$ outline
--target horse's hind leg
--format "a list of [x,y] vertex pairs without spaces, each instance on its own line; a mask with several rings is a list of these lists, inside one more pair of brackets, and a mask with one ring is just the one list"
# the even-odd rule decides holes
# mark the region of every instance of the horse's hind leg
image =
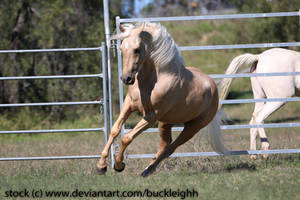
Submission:
[[[261,99],[266,98],[266,95],[263,89],[259,83],[257,77],[252,77],[251,79],[251,83],[254,99]],[[258,128],[250,128],[250,150],[256,150],[256,137],[258,132]],[[255,107],[253,112],[252,117],[249,123],[250,125],[255,124],[254,118],[263,108],[265,104],[265,102],[257,102],[256,104],[255,102]],[[257,159],[255,158],[258,156],[254,155],[249,156],[253,159]]]
[[160,146],[157,152],[155,157],[151,163],[150,164],[150,165],[154,163],[156,159],[160,156],[167,146],[168,145],[172,142],[171,129],[173,125],[171,124],[167,124],[159,121],[158,126],[160,138]]
[[168,157],[175,151],[177,147],[183,144],[189,140],[202,128],[207,125],[208,122],[201,119],[202,118],[197,118],[185,124],[184,129],[176,139],[172,143],[168,145],[155,161],[150,165],[142,172],[141,176],[145,177],[149,175],[154,172],[159,163],[164,159]]
[[[267,102],[261,110],[260,112],[253,116],[253,124],[263,124],[264,120],[274,112],[279,109],[279,108],[285,104],[285,102]],[[258,128],[259,135],[262,143],[262,149],[264,150],[268,150],[269,146],[269,144],[264,128]],[[262,156],[265,158],[269,157],[268,156],[266,153]]]
[[[250,150],[256,150],[256,137],[258,132],[258,128],[250,128]],[[255,123],[254,118],[261,109],[263,108],[264,104],[264,103],[259,102],[255,104],[255,108],[253,113],[252,116],[252,117],[249,123],[251,125]],[[252,159],[256,159],[256,155],[252,155],[250,156]]]
[[106,159],[107,158],[109,154],[110,148],[114,140],[119,134],[122,126],[132,112],[131,105],[131,101],[129,96],[126,96],[122,109],[118,118],[114,124],[111,130],[111,132],[109,136],[109,138],[101,154],[101,157],[98,163],[97,164],[97,170],[100,175],[105,173],[107,168]]

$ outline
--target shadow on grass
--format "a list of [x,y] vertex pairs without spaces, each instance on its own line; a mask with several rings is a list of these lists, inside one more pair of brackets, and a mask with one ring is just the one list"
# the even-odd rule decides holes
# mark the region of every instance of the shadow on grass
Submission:
[[243,163],[240,163],[236,164],[230,164],[226,167],[226,171],[230,172],[238,170],[244,170],[253,171],[257,170],[256,166],[255,164]]

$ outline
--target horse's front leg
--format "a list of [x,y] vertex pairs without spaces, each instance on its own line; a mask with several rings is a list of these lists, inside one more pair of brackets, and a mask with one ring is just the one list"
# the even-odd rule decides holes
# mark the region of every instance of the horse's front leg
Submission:
[[138,123],[129,133],[125,134],[122,140],[122,144],[120,150],[120,151],[115,160],[115,164],[114,169],[119,172],[123,171],[125,167],[125,163],[122,162],[124,158],[124,154],[125,150],[129,144],[133,141],[133,139],[145,130],[152,126],[155,123],[156,119],[155,115],[151,113],[147,115],[140,121]]
[[126,97],[119,116],[112,128],[110,133],[109,138],[101,154],[101,157],[98,163],[97,164],[97,170],[100,175],[105,173],[107,170],[106,158],[108,157],[111,146],[114,140],[119,134],[122,126],[128,118],[129,116],[133,111],[131,107],[132,103],[130,98],[131,97],[127,96]]

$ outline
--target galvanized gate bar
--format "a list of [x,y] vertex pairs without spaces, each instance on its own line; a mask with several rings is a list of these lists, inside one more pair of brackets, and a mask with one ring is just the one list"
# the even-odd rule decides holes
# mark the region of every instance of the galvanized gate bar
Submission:
[[[229,155],[252,155],[271,154],[289,154],[300,153],[300,149],[277,149],[275,150],[247,150],[235,151],[231,151],[231,154]],[[216,152],[189,152],[185,153],[174,153],[169,156],[172,157],[198,157],[203,156],[207,157],[212,156],[225,156],[222,154],[220,154]],[[155,155],[157,154],[130,154],[125,157],[131,159],[144,158],[155,158]]]
[[214,79],[229,78],[238,78],[255,77],[265,77],[282,76],[296,76],[300,75],[300,71],[296,72],[283,72],[265,73],[249,73],[231,74],[213,74],[209,75],[210,77]]
[[0,161],[25,161],[42,160],[59,160],[76,159],[98,159],[102,157],[98,155],[83,155],[79,156],[77,155],[75,156],[53,156],[35,157],[16,157],[4,158],[0,158]]
[[120,19],[120,23],[143,22],[145,21],[150,22],[158,22],[175,21],[179,21],[206,20],[212,20],[229,19],[256,18],[275,17],[296,16],[300,16],[300,12],[278,12],[276,13],[259,13],[239,14],[218,15],[211,15],[195,16],[191,16],[171,17],[163,17],[143,18],[126,18]]
[[[56,160],[77,159],[98,159],[102,157],[98,155],[83,155],[81,156],[55,156],[33,157],[16,157],[4,158],[0,158],[0,161],[23,161],[42,160]],[[233,151],[232,150],[230,155],[252,155],[271,154],[291,154],[300,153],[300,149],[276,149],[274,150],[249,150]],[[169,157],[199,157],[203,156],[207,157],[214,156],[225,156],[222,154],[220,154],[216,152],[188,152],[186,153],[174,153]],[[126,158],[130,159],[147,158],[155,158],[155,154],[128,154],[130,155],[126,155]]]
[[256,124],[240,125],[222,125],[221,128],[223,130],[227,130],[240,129],[257,128],[287,128],[296,127],[300,127],[300,123],[269,123],[267,124]]
[[[267,124],[251,124],[237,125],[222,125],[219,127],[223,130],[230,130],[241,129],[258,128],[287,128],[296,127],[300,127],[300,123],[269,123]],[[144,131],[146,133],[154,133],[158,132],[158,128],[150,128]],[[183,130],[183,127],[174,127],[173,126],[172,131],[179,132]],[[124,133],[127,133],[131,131],[131,129],[126,129],[125,128]]]
[[62,133],[79,132],[97,132],[101,131],[105,132],[105,128],[83,128],[81,129],[53,129],[35,130],[25,130],[7,131],[0,131],[0,134],[24,134],[41,133]]
[[83,78],[103,78],[103,74],[102,73],[100,74],[96,74],[78,75],[59,75],[41,76],[25,76],[7,77],[0,77],[0,80],[20,80],[43,79],[66,79]]
[[293,102],[300,101],[300,97],[289,97],[287,98],[271,98],[255,99],[235,99],[223,100],[219,100],[219,104],[240,104],[249,103],[266,102]]
[[242,44],[224,45],[217,45],[199,46],[182,46],[178,47],[180,51],[188,51],[205,50],[216,50],[233,49],[237,49],[256,48],[268,48],[283,47],[296,46],[300,46],[300,42],[286,42],[284,43],[266,43],[248,44]]
[[80,51],[97,51],[102,50],[102,47],[92,47],[90,48],[65,48],[47,49],[33,49],[15,50],[0,50],[0,53],[6,53],[4,54],[11,53],[37,53],[54,52],[63,52]]
[[7,104],[0,104],[0,107],[16,107],[33,106],[54,106],[71,105],[88,105],[99,104],[103,104],[103,100],[99,101],[87,101],[69,102],[54,102],[36,103],[25,103]]

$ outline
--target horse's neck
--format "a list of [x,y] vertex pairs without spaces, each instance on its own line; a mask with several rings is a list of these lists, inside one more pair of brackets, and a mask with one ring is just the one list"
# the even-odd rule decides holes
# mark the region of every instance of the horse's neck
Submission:
[[152,89],[157,82],[160,78],[160,77],[164,77],[161,80],[163,80],[166,75],[171,78],[173,76],[172,80],[179,80],[182,78],[184,71],[184,66],[180,66],[183,65],[175,62],[171,62],[168,66],[164,66],[162,67],[157,64],[154,64],[153,60],[148,60],[146,61],[145,61],[143,66],[141,70],[139,71],[138,76],[139,85],[145,88]]
[[139,72],[137,78],[139,82],[139,85],[145,87],[150,88],[148,87],[153,87],[153,86],[157,80],[158,73],[153,62],[150,60],[146,60],[143,65],[143,66]]
[[162,75],[165,76],[166,74],[170,76],[172,76],[176,79],[181,80],[183,75],[184,75],[184,71],[185,69],[184,65],[180,62],[177,61],[179,60],[174,59],[166,65],[162,66],[156,66],[158,72],[158,76]]

